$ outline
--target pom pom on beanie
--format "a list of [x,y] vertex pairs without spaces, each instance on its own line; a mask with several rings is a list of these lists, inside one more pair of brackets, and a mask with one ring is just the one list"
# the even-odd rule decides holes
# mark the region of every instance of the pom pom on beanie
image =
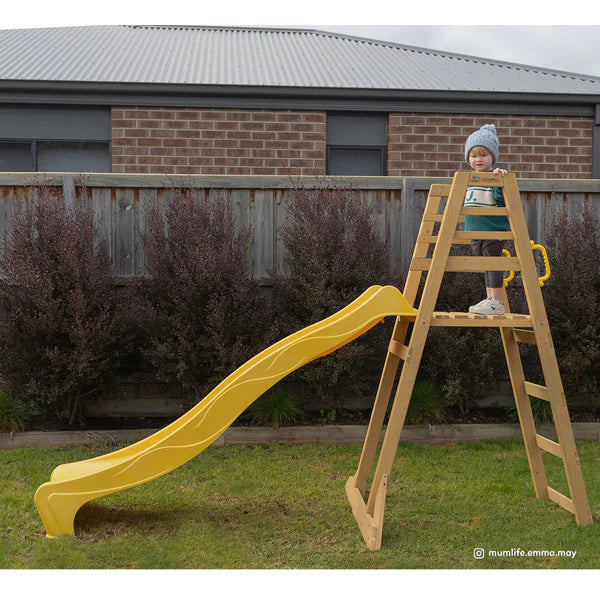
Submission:
[[499,152],[499,141],[496,132],[496,127],[492,124],[485,124],[478,130],[473,133],[467,138],[465,148],[465,161],[469,163],[469,154],[472,148],[477,146],[481,146],[489,150],[493,159],[493,163],[497,163]]

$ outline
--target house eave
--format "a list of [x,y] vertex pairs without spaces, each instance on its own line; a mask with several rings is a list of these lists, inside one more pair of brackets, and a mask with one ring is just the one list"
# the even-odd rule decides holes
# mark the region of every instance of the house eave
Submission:
[[399,112],[458,112],[514,114],[567,114],[593,116],[600,101],[600,94],[559,94],[545,93],[467,90],[372,89],[348,88],[217,85],[53,81],[2,80],[0,84],[0,104],[43,104],[117,106],[151,106],[328,110],[345,110]]

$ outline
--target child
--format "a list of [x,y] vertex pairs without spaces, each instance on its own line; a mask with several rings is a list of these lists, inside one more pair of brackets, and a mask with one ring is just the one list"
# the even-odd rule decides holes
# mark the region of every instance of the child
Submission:
[[[486,124],[467,138],[465,149],[465,159],[476,172],[489,172],[498,159],[499,142],[494,124]],[[503,282],[503,271],[487,271],[485,274],[486,298],[477,304],[470,307],[468,312],[482,314],[504,314],[505,307],[501,297]],[[464,205],[468,207],[494,206],[505,206],[503,193],[501,188],[472,186],[467,188]],[[505,231],[509,229],[509,222],[507,216],[475,216],[465,215],[465,231]],[[503,240],[471,240],[471,247],[472,254],[478,256],[502,256]],[[507,175],[507,170],[496,168],[494,174]]]

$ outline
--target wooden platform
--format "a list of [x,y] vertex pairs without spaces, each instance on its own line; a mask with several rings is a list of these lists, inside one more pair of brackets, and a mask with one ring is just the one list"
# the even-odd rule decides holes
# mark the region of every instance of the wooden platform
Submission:
[[531,315],[515,313],[506,313],[502,315],[484,315],[465,312],[432,312],[431,326],[476,327],[533,327]]

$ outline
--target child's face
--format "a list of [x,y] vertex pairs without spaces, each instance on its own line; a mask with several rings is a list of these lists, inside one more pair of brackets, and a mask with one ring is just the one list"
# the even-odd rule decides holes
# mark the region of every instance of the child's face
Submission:
[[472,169],[479,172],[482,171],[488,171],[491,167],[493,163],[493,158],[491,154],[487,149],[482,148],[472,149],[469,155],[469,163]]

